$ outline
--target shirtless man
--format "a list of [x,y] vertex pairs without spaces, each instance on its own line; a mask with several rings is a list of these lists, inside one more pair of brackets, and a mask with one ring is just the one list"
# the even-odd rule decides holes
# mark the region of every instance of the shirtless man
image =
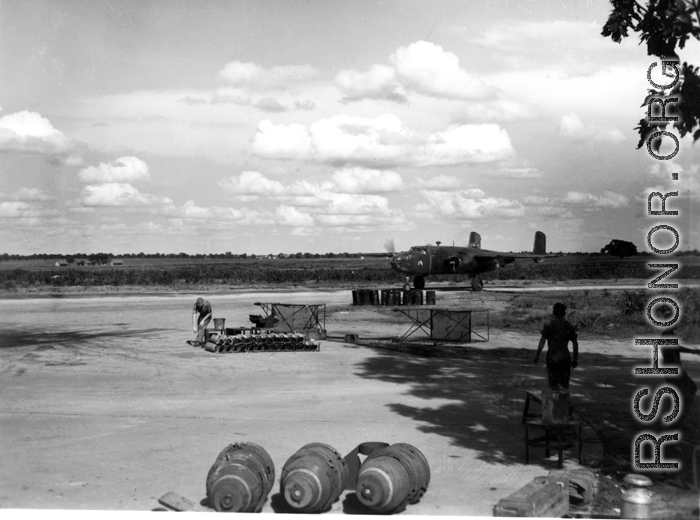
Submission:
[[[535,358],[533,363],[538,364],[540,354],[546,341],[548,345],[546,360],[549,386],[553,391],[568,391],[570,375],[570,371],[577,366],[578,351],[577,334],[572,324],[565,319],[566,306],[562,303],[556,303],[553,308],[553,318],[544,325]],[[569,340],[573,346],[573,358],[572,360],[568,349]]]
[[197,334],[195,342],[195,345],[202,345],[205,341],[205,330],[212,317],[212,309],[209,302],[200,297],[196,301],[193,310],[192,318],[193,332]]

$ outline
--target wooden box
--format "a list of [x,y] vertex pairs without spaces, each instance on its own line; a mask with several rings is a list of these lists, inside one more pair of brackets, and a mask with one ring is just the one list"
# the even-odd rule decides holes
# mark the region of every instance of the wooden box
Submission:
[[569,483],[567,478],[553,477],[537,477],[527,485],[498,502],[493,508],[493,516],[508,517],[562,517],[569,513]]

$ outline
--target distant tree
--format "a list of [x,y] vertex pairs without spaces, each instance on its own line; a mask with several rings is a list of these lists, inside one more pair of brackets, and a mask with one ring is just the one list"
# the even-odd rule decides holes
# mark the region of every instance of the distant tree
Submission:
[[[679,62],[676,46],[682,50],[690,37],[700,40],[700,0],[648,0],[646,4],[633,0],[611,0],[613,9],[602,31],[602,35],[618,43],[627,36],[630,29],[640,34],[640,43],[646,42],[648,55],[657,57],[663,60]],[[664,85],[655,85],[657,89],[649,89],[642,106],[650,105],[654,98],[678,97],[677,101],[670,102],[666,116],[679,117],[673,124],[682,137],[692,132],[694,142],[700,138],[700,80],[697,68],[684,61],[681,67],[663,65],[656,69],[669,78]],[[640,138],[637,148],[641,148],[650,134],[664,129],[669,123],[648,121],[646,117],[640,120],[637,130]],[[650,144],[656,153],[660,149],[661,138],[657,138]],[[658,112],[662,109],[658,100],[654,102]],[[657,117],[659,113],[651,115]]]
[[637,254],[637,248],[633,243],[622,240],[614,239],[601,250],[601,254],[608,254],[622,258],[630,256],[633,256]]
[[69,264],[73,264],[75,262],[75,258],[72,256],[66,256],[66,262]]

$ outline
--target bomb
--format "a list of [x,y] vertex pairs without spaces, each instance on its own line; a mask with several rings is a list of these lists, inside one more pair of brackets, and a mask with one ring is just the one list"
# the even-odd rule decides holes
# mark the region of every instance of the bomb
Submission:
[[288,459],[281,472],[280,490],[286,501],[296,512],[305,513],[317,513],[327,510],[337,500],[347,484],[349,476],[348,467],[343,457],[332,447],[321,443],[312,443],[304,446]]
[[379,513],[392,513],[401,511],[409,504],[417,503],[427,490],[430,479],[430,472],[427,460],[419,450],[410,444],[398,443],[377,451],[368,456],[362,464],[358,473],[356,488],[357,498],[366,506]]
[[275,477],[275,471],[273,463],[268,453],[259,445],[249,442],[229,445],[221,451],[207,476],[206,485],[207,496],[212,507],[217,511],[234,512],[259,512],[263,505],[273,485]]

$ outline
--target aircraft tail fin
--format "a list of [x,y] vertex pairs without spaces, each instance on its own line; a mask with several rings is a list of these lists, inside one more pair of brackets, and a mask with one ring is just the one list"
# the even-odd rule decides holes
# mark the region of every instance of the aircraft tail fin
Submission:
[[533,251],[534,254],[546,254],[546,235],[540,231],[535,232],[535,237]]
[[481,247],[481,236],[476,232],[472,231],[470,234],[469,239],[469,246],[478,249],[482,248]]

